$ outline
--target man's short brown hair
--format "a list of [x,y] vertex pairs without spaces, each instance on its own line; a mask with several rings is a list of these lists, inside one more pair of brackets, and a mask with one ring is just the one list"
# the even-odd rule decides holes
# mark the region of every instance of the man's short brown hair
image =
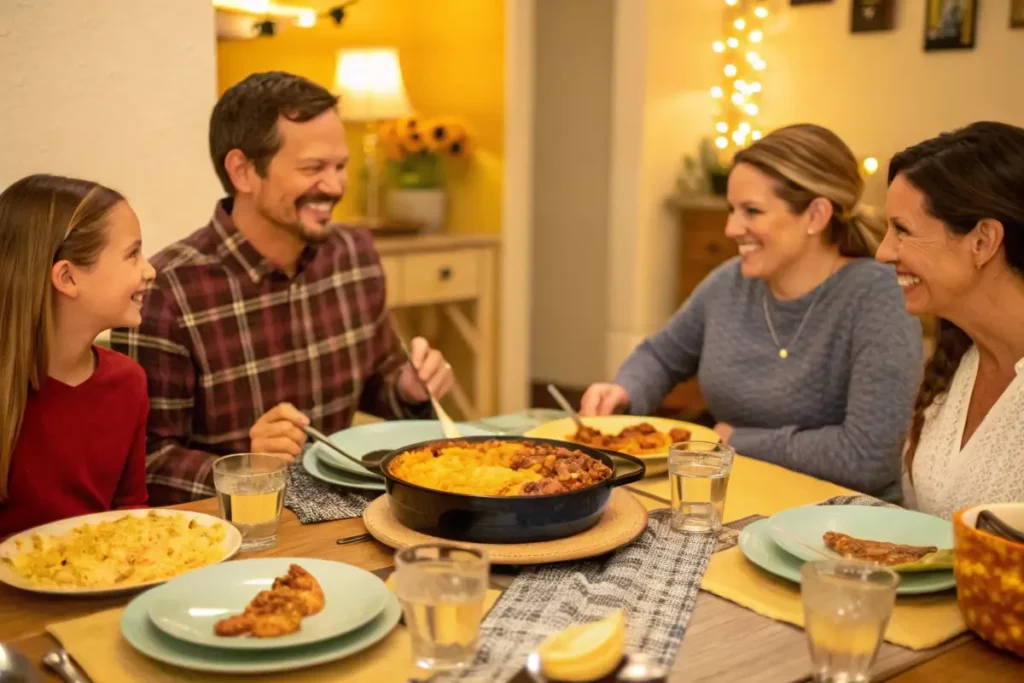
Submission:
[[233,149],[239,149],[252,162],[260,175],[265,176],[270,161],[280,148],[281,142],[277,128],[277,120],[282,117],[294,122],[306,122],[337,106],[337,97],[321,86],[305,78],[285,72],[271,71],[252,75],[228,89],[220,98],[212,112],[209,131],[209,147],[216,172],[226,192],[233,196],[236,191],[225,168],[226,155]]

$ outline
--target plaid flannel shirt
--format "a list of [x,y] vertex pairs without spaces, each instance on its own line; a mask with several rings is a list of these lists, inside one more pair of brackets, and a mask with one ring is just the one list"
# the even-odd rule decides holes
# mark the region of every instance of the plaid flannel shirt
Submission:
[[369,232],[340,227],[322,244],[307,246],[300,259],[296,276],[290,278],[265,260],[232,224],[230,198],[218,203],[211,223],[160,252],[152,259],[158,273],[143,307],[141,327],[112,332],[111,345],[139,362],[147,373],[151,409],[147,432],[147,479],[151,504],[170,504],[213,495],[212,464],[220,456],[250,450],[249,429],[262,414],[282,402],[289,402],[310,417],[312,424],[327,434],[348,427],[357,409],[390,419],[425,415],[425,407],[403,404],[394,387],[404,358],[385,306],[385,282],[379,259]]

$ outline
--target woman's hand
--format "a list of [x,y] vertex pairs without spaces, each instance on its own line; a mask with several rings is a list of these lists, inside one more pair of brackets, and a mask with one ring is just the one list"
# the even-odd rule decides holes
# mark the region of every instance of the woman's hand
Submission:
[[721,438],[721,442],[727,445],[735,429],[732,426],[726,423],[720,422],[715,425],[714,430]]
[[610,383],[595,383],[588,388],[582,398],[579,412],[583,416],[599,416],[610,415],[623,409],[630,403],[629,395],[622,386]]

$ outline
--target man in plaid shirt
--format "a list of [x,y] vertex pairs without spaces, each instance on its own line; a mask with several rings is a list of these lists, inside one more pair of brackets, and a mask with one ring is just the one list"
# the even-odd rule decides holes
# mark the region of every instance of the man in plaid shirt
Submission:
[[348,151],[335,96],[307,79],[281,72],[258,73],[227,90],[215,107],[210,122],[210,154],[228,197],[217,204],[211,223],[153,257],[158,275],[144,305],[141,327],[112,333],[112,346],[137,360],[146,369],[151,406],[147,442],[147,477],[151,504],[170,504],[213,495],[212,464],[221,455],[240,452],[268,452],[293,460],[306,439],[299,426],[311,424],[328,433],[348,427],[356,409],[391,419],[427,415],[429,397],[421,381],[439,398],[453,386],[451,366],[420,337],[411,341],[411,356],[417,370],[406,362],[385,306],[385,278],[369,233],[330,225],[332,209],[346,191]]

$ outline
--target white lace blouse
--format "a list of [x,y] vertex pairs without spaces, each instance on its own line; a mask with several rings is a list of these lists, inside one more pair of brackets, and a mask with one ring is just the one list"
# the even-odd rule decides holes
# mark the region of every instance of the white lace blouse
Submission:
[[977,375],[979,352],[972,346],[963,357],[947,393],[927,410],[919,444],[913,463],[913,482],[917,505],[921,511],[949,519],[955,511],[972,505],[1001,502],[1024,502],[1024,358],[1016,364],[1016,376],[987,414],[961,451],[961,445],[969,403]]

